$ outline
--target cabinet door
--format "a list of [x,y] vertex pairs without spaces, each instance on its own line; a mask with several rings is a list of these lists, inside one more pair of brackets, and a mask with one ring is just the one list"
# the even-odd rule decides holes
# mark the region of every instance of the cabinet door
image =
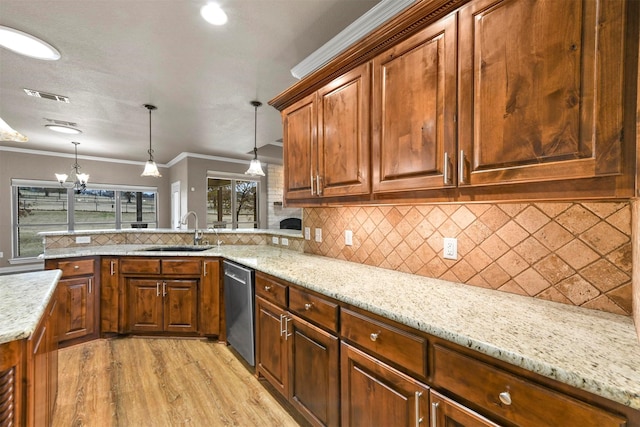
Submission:
[[119,262],[118,258],[103,257],[101,260],[101,285],[100,294],[101,334],[119,332],[118,318],[119,296]]
[[624,20],[625,2],[596,0],[532,1],[480,0],[469,3],[460,10],[460,50],[459,185],[481,185],[566,179],[618,174],[621,170],[623,123]]
[[27,382],[28,396],[27,403],[28,407],[27,424],[34,426],[44,426],[49,425],[49,409],[48,396],[49,392],[48,387],[49,380],[47,350],[47,337],[48,323],[45,317],[34,333],[30,341],[29,346],[31,352],[29,361],[28,376]]
[[316,195],[317,160],[315,153],[317,149],[317,126],[316,95],[315,93],[299,101],[288,108],[282,111],[283,128],[284,187],[285,199],[305,199]]
[[49,414],[53,414],[55,407],[57,397],[58,383],[58,342],[59,340],[57,323],[58,321],[58,309],[59,305],[58,300],[54,298],[48,310],[47,346],[48,394]]
[[343,342],[341,346],[341,380],[342,426],[415,426],[421,423],[425,425],[429,413],[428,400],[429,390],[427,386],[398,371]]
[[58,294],[59,301],[60,327],[60,333],[59,337],[61,342],[97,334],[96,323],[96,311],[97,309],[96,298],[97,293],[94,284],[94,276],[74,278],[60,280]]
[[200,305],[199,309],[200,317],[200,332],[205,335],[220,335],[220,260],[215,260],[204,260],[200,291]]
[[164,330],[169,332],[188,333],[193,333],[197,331],[198,307],[197,299],[198,289],[198,280],[166,280],[162,282],[162,293],[164,301]]
[[333,196],[366,194],[370,193],[369,172],[369,155],[370,139],[369,135],[370,97],[370,68],[368,63],[358,67],[333,81],[318,91],[318,170],[319,178],[316,190],[320,196]]
[[456,15],[452,15],[435,23],[377,57],[373,61],[373,116],[372,153],[373,193],[383,192],[447,187],[454,186],[453,167],[456,148],[455,116],[456,112]]
[[293,316],[289,322],[288,327],[290,347],[288,360],[290,372],[290,378],[289,399],[293,406],[313,424],[321,426],[338,426],[340,422],[339,401],[339,347],[338,338],[297,317]]
[[431,411],[430,418],[431,422],[430,427],[498,427],[498,425],[454,401],[449,399],[431,389],[430,393]]
[[286,314],[285,310],[259,297],[256,300],[256,359],[257,373],[268,381],[281,393],[286,397],[289,395],[289,385],[287,363],[288,363],[287,348],[287,338],[286,334],[281,333],[284,325]]
[[164,330],[163,317],[162,283],[160,280],[127,278],[127,282],[128,302],[127,300],[128,320],[128,331],[133,332],[159,332]]

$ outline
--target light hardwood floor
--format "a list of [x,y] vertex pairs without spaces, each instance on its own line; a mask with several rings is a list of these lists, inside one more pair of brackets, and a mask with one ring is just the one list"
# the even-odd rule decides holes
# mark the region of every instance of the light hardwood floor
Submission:
[[298,426],[297,422],[237,359],[225,345],[193,339],[138,338],[125,338],[94,341],[59,350],[59,386],[53,426],[120,426]]

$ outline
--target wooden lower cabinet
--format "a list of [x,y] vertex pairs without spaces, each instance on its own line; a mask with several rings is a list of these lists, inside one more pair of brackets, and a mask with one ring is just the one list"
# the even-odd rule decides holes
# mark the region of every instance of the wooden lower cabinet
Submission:
[[60,344],[64,346],[82,342],[97,338],[99,333],[99,317],[100,297],[99,280],[95,274],[97,270],[95,266],[96,261],[93,257],[63,260],[46,260],[45,269],[62,269],[62,277],[59,281],[57,297],[59,305],[58,334]]
[[20,426],[24,424],[22,412],[24,403],[22,396],[23,394],[23,378],[24,374],[23,361],[23,341],[18,340],[0,344],[0,426]]
[[200,333],[204,335],[214,335],[219,336],[221,332],[221,318],[220,313],[221,289],[220,285],[221,281],[220,275],[221,271],[219,259],[204,259],[199,296]]
[[337,337],[295,316],[290,316],[290,320],[286,329],[290,346],[288,361],[290,374],[289,399],[293,406],[314,425],[323,426],[338,426],[340,422],[339,379],[339,342]]
[[499,427],[499,425],[487,419],[455,401],[448,398],[433,390],[430,390],[430,427]]
[[58,347],[57,336],[58,301],[54,297],[46,309],[43,317],[26,345],[26,426],[48,426],[52,424],[53,412],[57,395],[57,378],[58,360],[57,355]]
[[114,334],[118,332],[119,287],[119,258],[115,257],[102,257],[100,263],[100,276],[101,280],[100,301],[100,332],[103,337],[106,334]]
[[335,426],[339,425],[339,346],[337,336],[331,334],[290,313],[286,310],[257,296],[256,301],[256,343],[257,374],[264,378],[276,388],[313,426]]
[[127,278],[126,283],[128,298],[128,319],[127,332],[159,332],[192,333],[197,332],[197,303],[198,281],[189,279],[177,280],[167,280],[136,278]]
[[341,378],[342,426],[408,426],[427,425],[429,413],[429,387],[408,376],[342,341],[341,346]]

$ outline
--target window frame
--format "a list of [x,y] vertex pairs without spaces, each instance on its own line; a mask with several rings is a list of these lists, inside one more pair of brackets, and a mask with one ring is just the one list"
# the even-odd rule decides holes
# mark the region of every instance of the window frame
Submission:
[[[238,230],[238,222],[233,213],[236,209],[237,203],[235,190],[237,181],[247,181],[256,183],[256,199],[255,203],[256,217],[253,228],[246,228],[249,229],[260,229],[262,212],[261,207],[261,198],[260,194],[262,182],[260,178],[242,174],[235,174],[220,172],[208,172],[205,181],[205,210],[206,214],[204,218],[208,218],[209,211],[208,207],[209,179],[228,180],[231,182],[232,193],[231,198],[231,211],[232,213],[231,230]],[[249,224],[249,222],[241,222],[244,224]]]
[[[34,226],[19,224],[18,205],[18,188],[23,187],[34,187],[56,189],[60,189],[60,183],[53,181],[34,180],[20,179],[11,179],[11,226],[12,260],[35,260],[38,256],[19,256],[19,229],[22,227],[26,228],[48,226],[66,226],[66,230],[60,230],[64,232],[84,231],[83,226],[101,224],[96,222],[84,223],[75,223],[75,197],[74,188],[66,186],[67,218],[66,223],[44,224],[38,224]],[[87,190],[101,190],[114,192],[115,226],[114,230],[121,230],[123,225],[133,224],[129,221],[123,222],[121,212],[121,193],[126,191],[133,192],[150,192],[155,193],[154,202],[155,206],[154,211],[155,220],[147,222],[156,224],[152,228],[157,228],[158,224],[158,187],[142,186],[97,184],[91,184],[87,185]],[[104,225],[109,225],[114,224],[110,222]],[[87,229],[88,232],[93,229]]]

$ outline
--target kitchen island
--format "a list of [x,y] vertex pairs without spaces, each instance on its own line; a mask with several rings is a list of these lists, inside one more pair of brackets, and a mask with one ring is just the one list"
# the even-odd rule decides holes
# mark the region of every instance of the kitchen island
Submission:
[[[197,252],[163,252],[161,256],[189,256],[225,258],[342,302],[480,353],[525,370],[596,395],[636,410],[640,410],[640,348],[632,319],[628,317],[454,283],[262,245],[237,246],[223,245],[220,249],[214,248]],[[158,252],[148,251],[151,245],[109,245],[94,247],[47,249],[44,259],[91,256],[158,256]]]
[[57,389],[57,381],[56,302],[55,296],[57,284],[62,272],[58,270],[46,271],[0,276],[0,419],[3,425],[44,425],[50,422]]

